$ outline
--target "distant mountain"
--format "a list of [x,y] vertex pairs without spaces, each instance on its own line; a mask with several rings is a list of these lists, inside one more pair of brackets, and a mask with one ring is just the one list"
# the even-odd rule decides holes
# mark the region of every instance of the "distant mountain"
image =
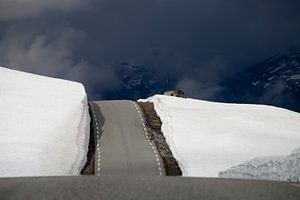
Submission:
[[223,95],[225,101],[244,103],[255,103],[279,106],[300,112],[300,53],[289,53],[281,56],[274,56],[259,64],[243,71],[236,75],[236,77],[224,84],[226,89]]
[[[224,90],[217,99],[211,99],[217,101],[239,103],[243,103],[264,104],[277,106],[300,112],[300,53],[295,52],[274,56],[256,65],[243,70],[230,80],[222,83]],[[140,65],[135,65],[125,62],[120,65],[117,75],[123,86],[118,90],[106,93],[105,96],[106,99],[127,99],[136,100],[142,98],[146,98],[155,94],[161,94],[167,90],[176,88],[176,80],[162,76],[159,72],[148,66]]]
[[124,62],[119,69],[117,73],[118,78],[122,81],[122,86],[119,90],[105,94],[107,99],[127,99],[136,100],[142,98],[146,98],[153,95],[162,93],[169,88],[173,88],[175,84],[175,81],[171,79],[162,76],[157,72],[151,68],[140,65],[131,65],[130,63]]

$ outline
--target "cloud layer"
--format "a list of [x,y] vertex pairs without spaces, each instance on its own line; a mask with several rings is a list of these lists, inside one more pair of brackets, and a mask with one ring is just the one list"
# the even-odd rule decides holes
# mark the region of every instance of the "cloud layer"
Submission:
[[257,63],[270,56],[295,48],[300,48],[300,2],[296,0],[248,1],[233,0],[229,1],[217,0],[155,0],[151,1],[145,0],[104,0],[98,1],[90,0],[86,1],[74,0],[30,0],[26,1],[18,0],[0,0],[0,64],[10,67],[41,74],[83,81],[92,92],[93,97],[100,97],[105,90],[113,90],[121,86],[117,76],[115,72],[122,62],[128,62],[153,68],[160,76],[167,76],[178,81],[176,85],[196,97],[210,99],[217,95],[222,88],[221,82],[244,68]]
[[75,11],[87,6],[88,1],[74,0],[0,0],[0,21],[2,21],[29,18],[35,17],[45,12],[49,11],[53,11],[70,12]]

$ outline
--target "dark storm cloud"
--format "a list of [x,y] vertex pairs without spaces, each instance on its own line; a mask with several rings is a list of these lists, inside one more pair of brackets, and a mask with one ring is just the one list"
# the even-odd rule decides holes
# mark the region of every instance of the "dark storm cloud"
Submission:
[[113,69],[108,66],[103,66],[100,68],[90,65],[87,61],[81,58],[77,59],[74,55],[74,49],[79,48],[81,43],[85,41],[87,35],[83,32],[72,28],[65,28],[54,31],[52,33],[36,34],[22,30],[17,31],[14,27],[11,31],[7,31],[7,33],[0,43],[0,63],[11,68],[54,77],[66,78],[66,79],[79,81],[84,83],[90,93],[94,92],[94,85],[97,85],[97,89],[100,91],[105,91],[108,81],[110,84],[110,89],[114,89],[118,85],[118,81],[115,77]]
[[[32,0],[20,10],[22,0],[9,1],[0,0],[1,9],[0,20],[0,28],[4,27],[0,34],[0,64],[29,71],[81,81],[85,83],[95,94],[106,90],[118,88],[120,83],[114,71],[125,61],[150,67],[158,71],[160,75],[178,79],[177,86],[196,97],[211,99],[222,90],[221,81],[231,76],[243,68],[256,63],[274,54],[280,53],[292,48],[300,48],[300,2],[296,0],[259,0],[249,1],[231,0],[227,1],[221,0],[152,0],[112,0],[90,1],[68,0],[53,1],[47,0]],[[45,15],[45,11],[51,14]]]
[[219,84],[219,80],[231,73],[227,72],[228,67],[224,61],[219,56],[215,56],[209,60],[201,63],[183,73],[182,77],[178,82],[176,87],[184,91],[189,96],[196,98],[200,98],[209,100],[213,100],[216,94],[222,91],[223,87]]
[[35,17],[45,12],[50,11],[55,11],[70,12],[82,9],[82,7],[86,7],[88,5],[88,1],[74,0],[0,0],[0,21],[3,21],[19,19],[30,18]]

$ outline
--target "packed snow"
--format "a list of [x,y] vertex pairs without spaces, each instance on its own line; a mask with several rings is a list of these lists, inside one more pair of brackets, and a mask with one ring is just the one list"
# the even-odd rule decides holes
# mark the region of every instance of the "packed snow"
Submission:
[[270,73],[274,73],[281,69],[285,67],[284,63],[283,65],[282,63],[281,66],[274,69],[275,70],[270,71]]
[[259,81],[255,81],[257,82],[252,82],[252,85],[256,86],[257,85],[261,82]]
[[290,76],[290,78],[288,79],[296,80],[300,79],[300,74],[298,74]]
[[291,154],[287,156],[282,156],[264,157],[256,158],[241,164],[237,166],[234,166],[227,170],[220,172],[219,175],[220,177],[231,178],[236,178],[257,179],[274,180],[283,181],[300,182],[300,148],[293,150]]
[[292,150],[296,149],[300,147],[300,114],[292,111],[275,107],[260,105],[236,104],[229,104],[212,102],[193,99],[187,99],[160,95],[156,95],[147,99],[138,101],[146,101],[154,103],[155,110],[162,121],[162,131],[175,157],[178,161],[184,176],[209,177],[218,177],[219,173],[230,168],[258,157],[262,157],[266,156],[270,157],[274,156],[278,157],[290,154]]
[[86,161],[89,137],[89,127],[90,119],[88,114],[87,99],[86,93],[82,84],[74,82],[41,76],[0,67],[0,173],[0,177],[35,176],[66,175],[74,175],[79,174]]

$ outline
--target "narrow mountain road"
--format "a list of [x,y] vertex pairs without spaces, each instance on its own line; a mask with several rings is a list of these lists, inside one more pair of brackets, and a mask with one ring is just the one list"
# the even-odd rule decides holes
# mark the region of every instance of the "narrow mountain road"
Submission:
[[159,155],[154,143],[149,140],[148,133],[144,124],[144,116],[139,106],[135,102],[122,100],[120,101],[98,101],[90,103],[91,107],[93,122],[93,128],[96,142],[95,171],[95,175],[157,175],[157,176],[165,174],[162,161]]

